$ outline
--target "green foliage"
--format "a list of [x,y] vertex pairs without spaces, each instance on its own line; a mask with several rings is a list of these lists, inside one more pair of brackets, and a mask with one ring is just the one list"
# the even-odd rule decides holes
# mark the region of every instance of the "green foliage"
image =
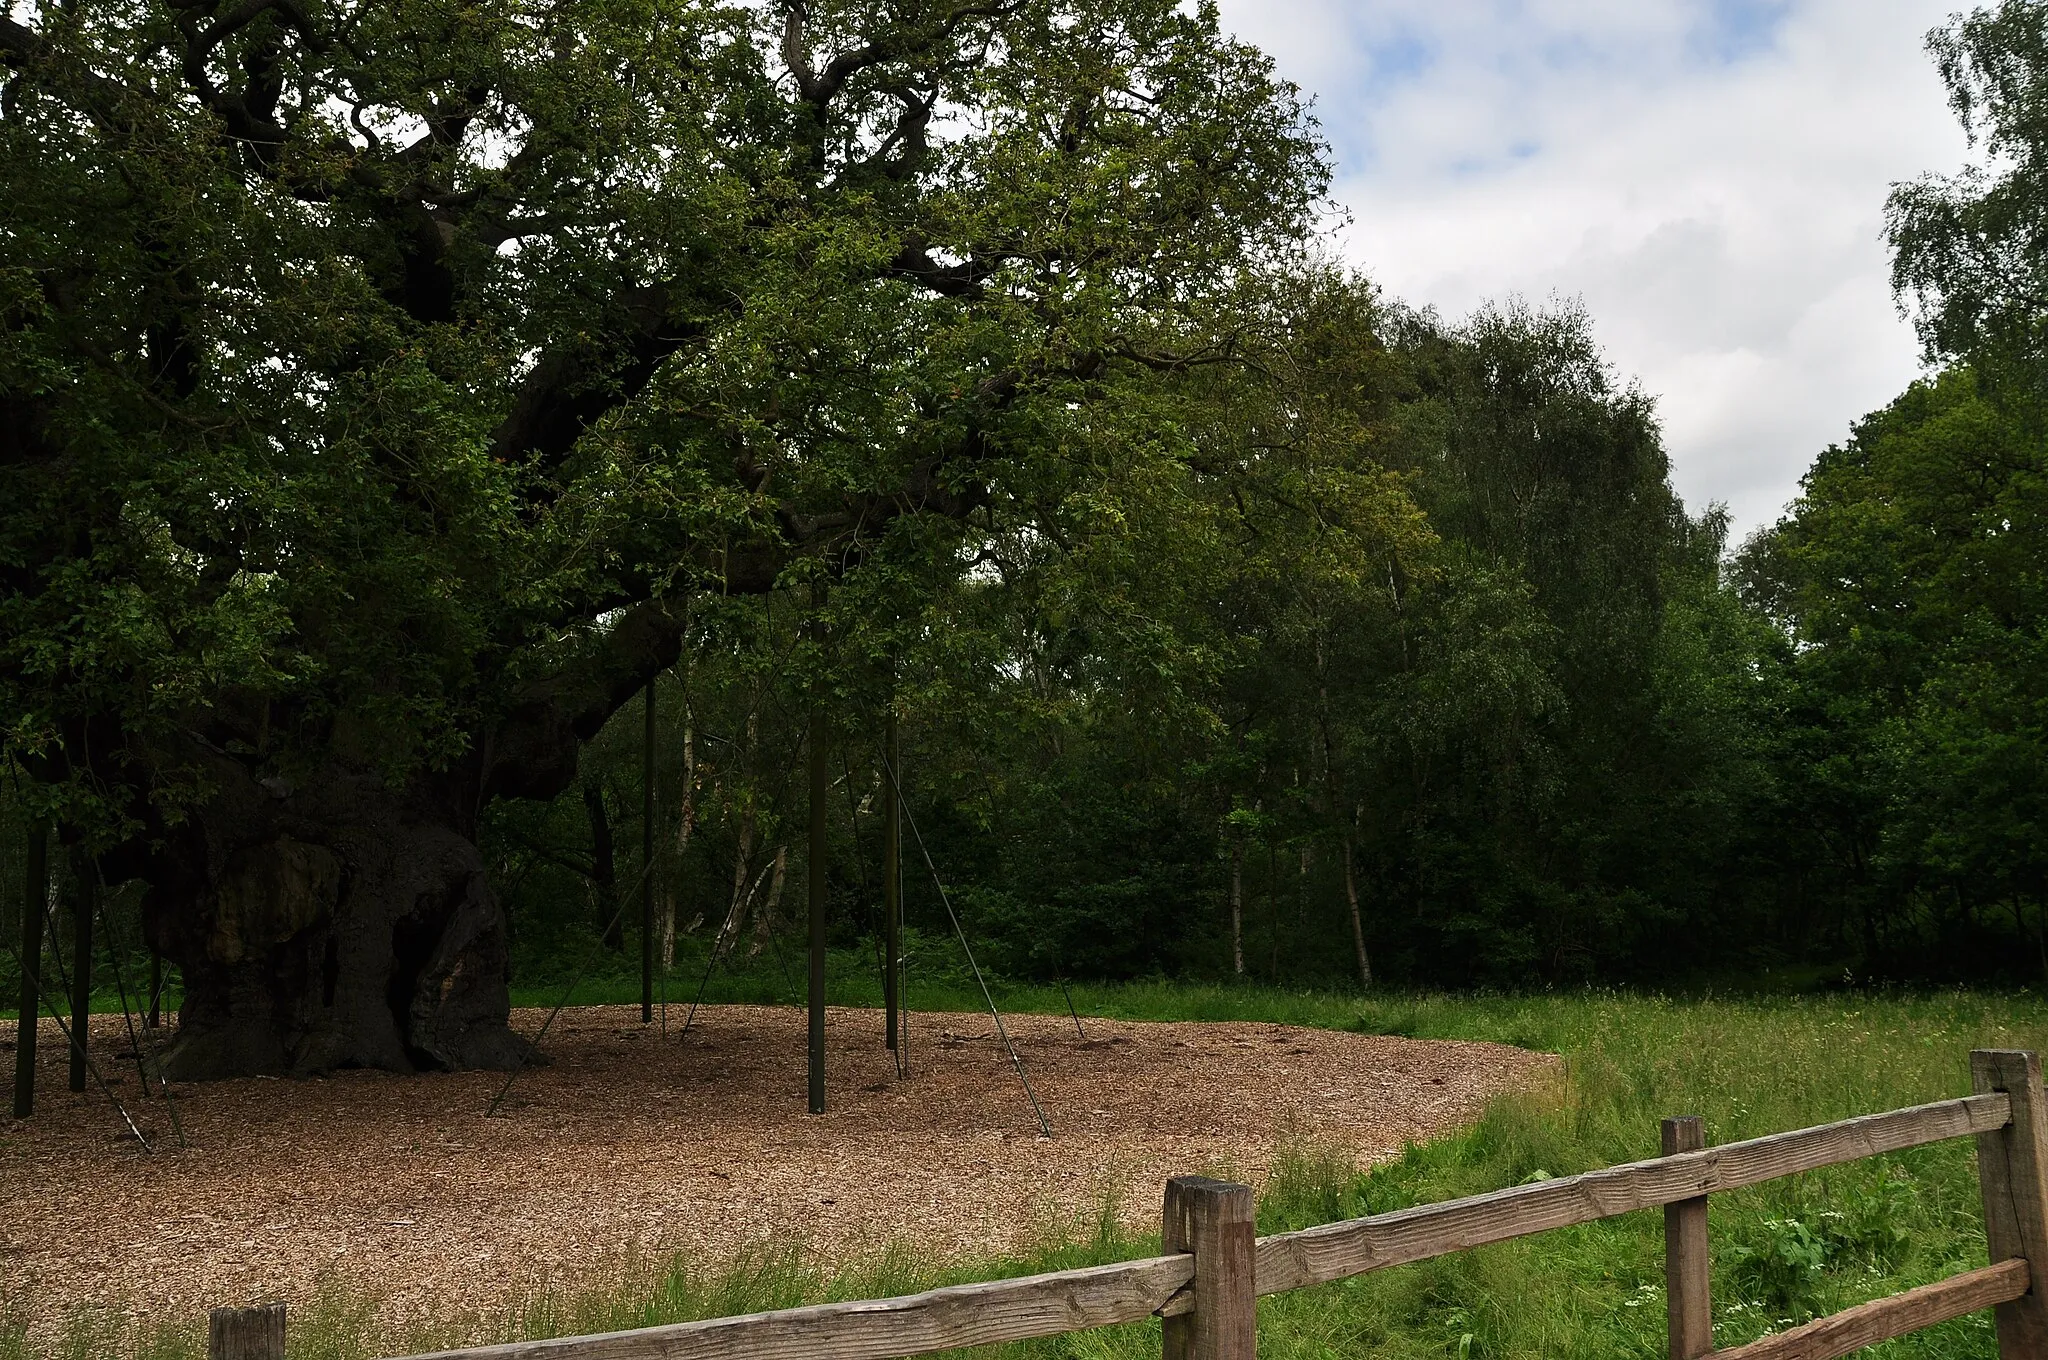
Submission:
[[[336,768],[461,814],[509,907],[522,983],[618,971],[642,879],[659,898],[664,955],[776,948],[784,886],[807,875],[797,770],[815,704],[833,728],[830,894],[840,950],[878,927],[884,718],[903,729],[912,922],[948,931],[938,881],[999,970],[1021,977],[1249,974],[1273,983],[1519,985],[1725,973],[1792,960],[1955,977],[2014,971],[2017,939],[2048,969],[2039,430],[2020,268],[1971,272],[2032,240],[2044,7],[2013,0],[1947,27],[1934,45],[1957,104],[2001,169],[1901,188],[1890,215],[1902,293],[1921,303],[1932,352],[1967,361],[1873,416],[1818,462],[1792,515],[1724,573],[1726,513],[1676,498],[1650,398],[1611,372],[1582,310],[1503,302],[1451,326],[1319,261],[1311,227],[1329,168],[1300,96],[1202,7],[1157,0],[1047,0],[955,11],[599,1],[477,14],[408,3],[191,19],[189,7],[101,7],[8,28],[1,306],[0,699],[20,811],[54,811],[121,867],[178,850],[229,770],[273,790]],[[644,827],[636,688],[657,671],[656,825]],[[551,704],[562,751],[505,734]]]
[[[1614,388],[1579,314],[1502,309],[1457,332],[1385,309],[1364,281],[1319,273],[1286,283],[1259,302],[1276,313],[1256,370],[1209,370],[1171,407],[1185,440],[1166,461],[1126,463],[1113,502],[1067,501],[1055,535],[1044,520],[988,534],[961,584],[934,597],[890,657],[910,804],[937,872],[999,970],[1024,976],[1182,974],[1235,965],[1274,978],[1335,982],[1377,957],[1381,977],[1456,981],[1625,974],[1714,911],[1726,861],[1751,824],[1769,689],[1753,658],[1773,637],[1719,582],[1720,520],[1679,514],[1642,397]],[[804,637],[771,600],[749,623],[733,610],[706,626],[664,711],[681,704],[718,745],[695,755],[698,831],[682,892],[740,881],[730,829],[754,814],[788,824],[804,702],[787,680]],[[858,621],[839,644],[838,754],[854,792],[833,815],[835,916],[873,929],[879,873],[878,697],[863,689]],[[623,791],[635,786],[636,722],[626,713],[600,741],[593,766]],[[909,858],[913,920],[940,927],[932,876],[914,849]],[[729,754],[741,729],[767,776],[742,797]],[[662,741],[665,789],[683,783],[673,719]],[[1527,502],[1543,520],[1490,520],[1484,507]],[[573,807],[553,814],[558,839],[582,820]]]
[[1774,763],[1790,832],[1777,854],[1823,865],[1836,885],[1819,896],[1836,937],[1856,937],[1867,967],[1964,975],[2037,966],[2048,977],[2048,863],[2041,859],[2048,792],[2048,691],[2042,690],[2044,618],[2044,399],[2048,399],[2048,316],[2040,301],[2037,241],[2048,206],[2048,8],[2034,0],[2006,0],[1953,18],[1929,38],[1952,108],[1985,154],[1985,164],[1895,187],[1887,212],[1897,293],[1915,309],[1928,359],[1947,366],[1865,420],[1817,461],[1786,520],[1744,549],[1747,598],[1782,628],[1791,647],[1776,663],[1787,683]]
[[1930,36],[1930,47],[1954,112],[1987,161],[1950,176],[1930,175],[1895,187],[1886,208],[1887,231],[1894,253],[1893,288],[1916,305],[1921,337],[1930,358],[1990,360],[2030,402],[2048,395],[2039,380],[2043,359],[2042,262],[2036,247],[2048,218],[2048,10],[2037,0],[2003,0],[1954,17]]
[[1806,480],[1804,495],[1784,522],[1744,550],[1749,591],[1790,632],[1793,648],[1780,664],[1789,684],[1781,781],[1820,852],[1843,881],[1846,924],[1862,933],[1866,957],[1878,963],[1934,945],[1957,971],[1981,973],[2000,954],[2048,968],[2048,822],[2048,692],[2040,647],[2048,603],[2034,566],[2047,551],[2042,442],[1983,393],[1971,370],[1951,370],[1861,424],[1849,444],[1828,451]]
[[25,762],[47,802],[111,846],[212,796],[185,744],[191,731],[260,775],[293,779],[334,759],[394,783],[484,757],[493,727],[566,672],[610,682],[618,612],[659,599],[736,594],[872,567],[849,600],[883,625],[957,571],[955,524],[1123,511],[1114,488],[1171,449],[1114,412],[1153,401],[1151,373],[1221,342],[1241,288],[1301,244],[1328,171],[1299,99],[1260,53],[1222,37],[1214,10],[1157,0],[1043,0],[941,11],[596,0],[475,10],[411,1],[302,8],[86,4],[5,21],[0,294],[0,703],[8,759]]
[[1750,1240],[1736,1243],[1729,1253],[1732,1280],[1749,1296],[1758,1300],[1774,1314],[1810,1315],[1832,1253],[1828,1239],[1797,1218],[1769,1218],[1760,1220]]

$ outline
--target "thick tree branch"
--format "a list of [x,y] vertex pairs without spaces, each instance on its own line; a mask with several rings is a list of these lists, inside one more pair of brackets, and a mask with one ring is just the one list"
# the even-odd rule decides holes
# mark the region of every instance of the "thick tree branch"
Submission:
[[607,367],[605,354],[586,347],[565,347],[542,357],[522,383],[510,411],[494,433],[491,455],[508,461],[525,457],[551,465],[559,462],[593,423],[643,391],[663,360],[704,332],[700,324],[677,324],[671,319],[672,291],[668,285],[658,284],[623,292],[614,307],[624,320],[622,352],[615,367]]
[[941,264],[931,256],[929,246],[922,236],[913,234],[886,268],[889,276],[907,280],[947,297],[970,297],[979,293],[985,283],[1009,257],[973,258],[951,265]]
[[4,15],[0,15],[0,61],[11,68],[20,69],[44,56],[47,51],[47,45],[40,35]]
[[804,94],[806,101],[822,108],[837,96],[854,76],[872,67],[911,55],[920,46],[936,48],[951,40],[965,24],[974,19],[1006,17],[1021,8],[1023,0],[1004,0],[1000,3],[971,4],[959,7],[947,15],[927,37],[898,36],[869,43],[836,57],[812,79]]
[[817,104],[814,96],[817,78],[805,52],[805,27],[808,16],[808,5],[802,0],[786,0],[782,52],[783,60],[796,82],[800,96],[808,103]]
[[[493,736],[485,762],[485,796],[552,797],[573,782],[577,745],[589,739],[659,671],[676,662],[688,623],[682,608],[671,600],[628,595],[595,602],[592,611],[613,620],[594,647],[554,675],[531,683]],[[918,463],[897,486],[844,496],[830,508],[775,507],[776,533],[737,543],[699,545],[687,553],[702,576],[728,595],[765,594],[777,588],[790,564],[802,555],[821,558],[839,575],[858,566],[889,523],[912,514],[963,522],[989,504],[989,493],[973,470],[995,456],[1001,446],[978,420],[947,449]],[[1089,350],[1064,362],[1011,370],[984,381],[974,395],[984,411],[991,415],[1013,404],[1031,384],[1051,380],[1090,380],[1100,375],[1109,356]]]
[[323,51],[327,45],[326,40],[317,30],[310,13],[296,0],[245,0],[222,15],[198,35],[202,46],[209,53],[230,37],[239,32],[267,12],[276,12],[287,25],[299,33],[313,51]]
[[938,98],[936,89],[922,96],[906,89],[892,91],[902,106],[895,127],[859,168],[895,181],[905,181],[913,174],[929,149],[928,131]]

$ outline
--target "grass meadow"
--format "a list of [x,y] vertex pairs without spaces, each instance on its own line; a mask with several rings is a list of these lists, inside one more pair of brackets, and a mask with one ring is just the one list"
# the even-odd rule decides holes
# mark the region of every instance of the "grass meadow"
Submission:
[[[2048,1006],[2039,995],[1972,991],[1673,998],[1607,991],[1516,996],[1391,995],[1366,997],[1157,983],[1072,988],[1080,1012],[1127,1019],[1256,1020],[1418,1037],[1494,1040],[1563,1054],[1567,1077],[1553,1090],[1499,1100],[1472,1129],[1368,1170],[1309,1140],[1284,1158],[1260,1200],[1260,1231],[1282,1231],[1656,1155],[1662,1116],[1700,1113],[1715,1143],[1967,1093],[1971,1047],[2048,1047]],[[1649,1211],[1261,1301],[1260,1352],[1267,1357],[1652,1357],[1664,1354],[1660,1212]],[[1986,1262],[1972,1149],[1953,1141],[1713,1198],[1715,1340],[1721,1347]],[[1053,1235],[1031,1252],[997,1261],[931,1262],[903,1244],[865,1261],[818,1260],[793,1242],[738,1262],[644,1261],[582,1293],[534,1297],[494,1322],[497,1339],[522,1339],[641,1326],[1100,1262],[1156,1252],[1158,1243],[1105,1222]],[[333,1297],[292,1314],[291,1360],[349,1360],[428,1349],[455,1336],[433,1324],[380,1335],[371,1300]],[[19,1326],[0,1332],[0,1360],[188,1360],[203,1353],[203,1338],[190,1328],[149,1328],[81,1314],[54,1346],[30,1347]],[[1159,1354],[1156,1322],[974,1352],[991,1357],[1139,1357]],[[1891,1360],[1996,1356],[1989,1315],[1976,1315],[1871,1352]],[[914,982],[910,1000],[925,1011],[969,1008],[981,998],[957,977]],[[785,1001],[773,972],[718,980],[714,1000]],[[997,997],[1007,1010],[1058,1011],[1068,1004],[1061,987],[1007,987]],[[576,1002],[629,1000],[638,991],[625,981],[579,986]],[[836,1003],[872,1001],[858,984],[834,991]],[[522,1004],[552,1004],[560,989],[516,998]]]

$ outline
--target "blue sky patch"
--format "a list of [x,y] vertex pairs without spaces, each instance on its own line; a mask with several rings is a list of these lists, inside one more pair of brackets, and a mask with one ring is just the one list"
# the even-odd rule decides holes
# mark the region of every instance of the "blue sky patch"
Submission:
[[1689,53],[1695,60],[1718,64],[1733,64],[1772,50],[1792,9],[1791,0],[1706,0],[1699,21],[1688,36]]
[[1369,79],[1377,86],[1382,87],[1425,75],[1437,64],[1438,44],[1422,34],[1404,27],[1385,39],[1367,44],[1365,51]]

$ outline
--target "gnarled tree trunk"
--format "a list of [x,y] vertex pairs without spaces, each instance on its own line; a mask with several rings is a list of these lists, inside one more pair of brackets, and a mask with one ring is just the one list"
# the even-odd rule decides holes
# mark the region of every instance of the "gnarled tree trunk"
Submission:
[[295,787],[275,778],[259,782],[222,761],[220,791],[147,866],[146,923],[154,946],[179,964],[186,988],[175,1039],[162,1055],[167,1075],[177,1079],[310,1072],[356,1066],[401,1070],[512,1067],[524,1059],[527,1046],[509,1030],[508,945],[505,915],[488,882],[472,827],[414,789],[391,791],[373,775],[337,771]]
[[681,623],[658,604],[633,610],[575,672],[531,687],[511,714],[475,738],[469,759],[393,788],[371,765],[338,755],[299,780],[263,774],[260,760],[229,754],[238,735],[253,736],[263,723],[217,713],[218,736],[178,752],[180,768],[196,770],[213,794],[174,825],[159,824],[108,862],[113,875],[146,881],[145,928],[152,946],[179,965],[186,986],[176,1036],[163,1055],[167,1074],[176,1079],[309,1073],[351,1066],[408,1071],[514,1067],[527,1058],[530,1047],[509,1028],[508,927],[476,842],[477,814],[494,796],[552,798],[575,783],[578,751],[616,708],[679,651]]

